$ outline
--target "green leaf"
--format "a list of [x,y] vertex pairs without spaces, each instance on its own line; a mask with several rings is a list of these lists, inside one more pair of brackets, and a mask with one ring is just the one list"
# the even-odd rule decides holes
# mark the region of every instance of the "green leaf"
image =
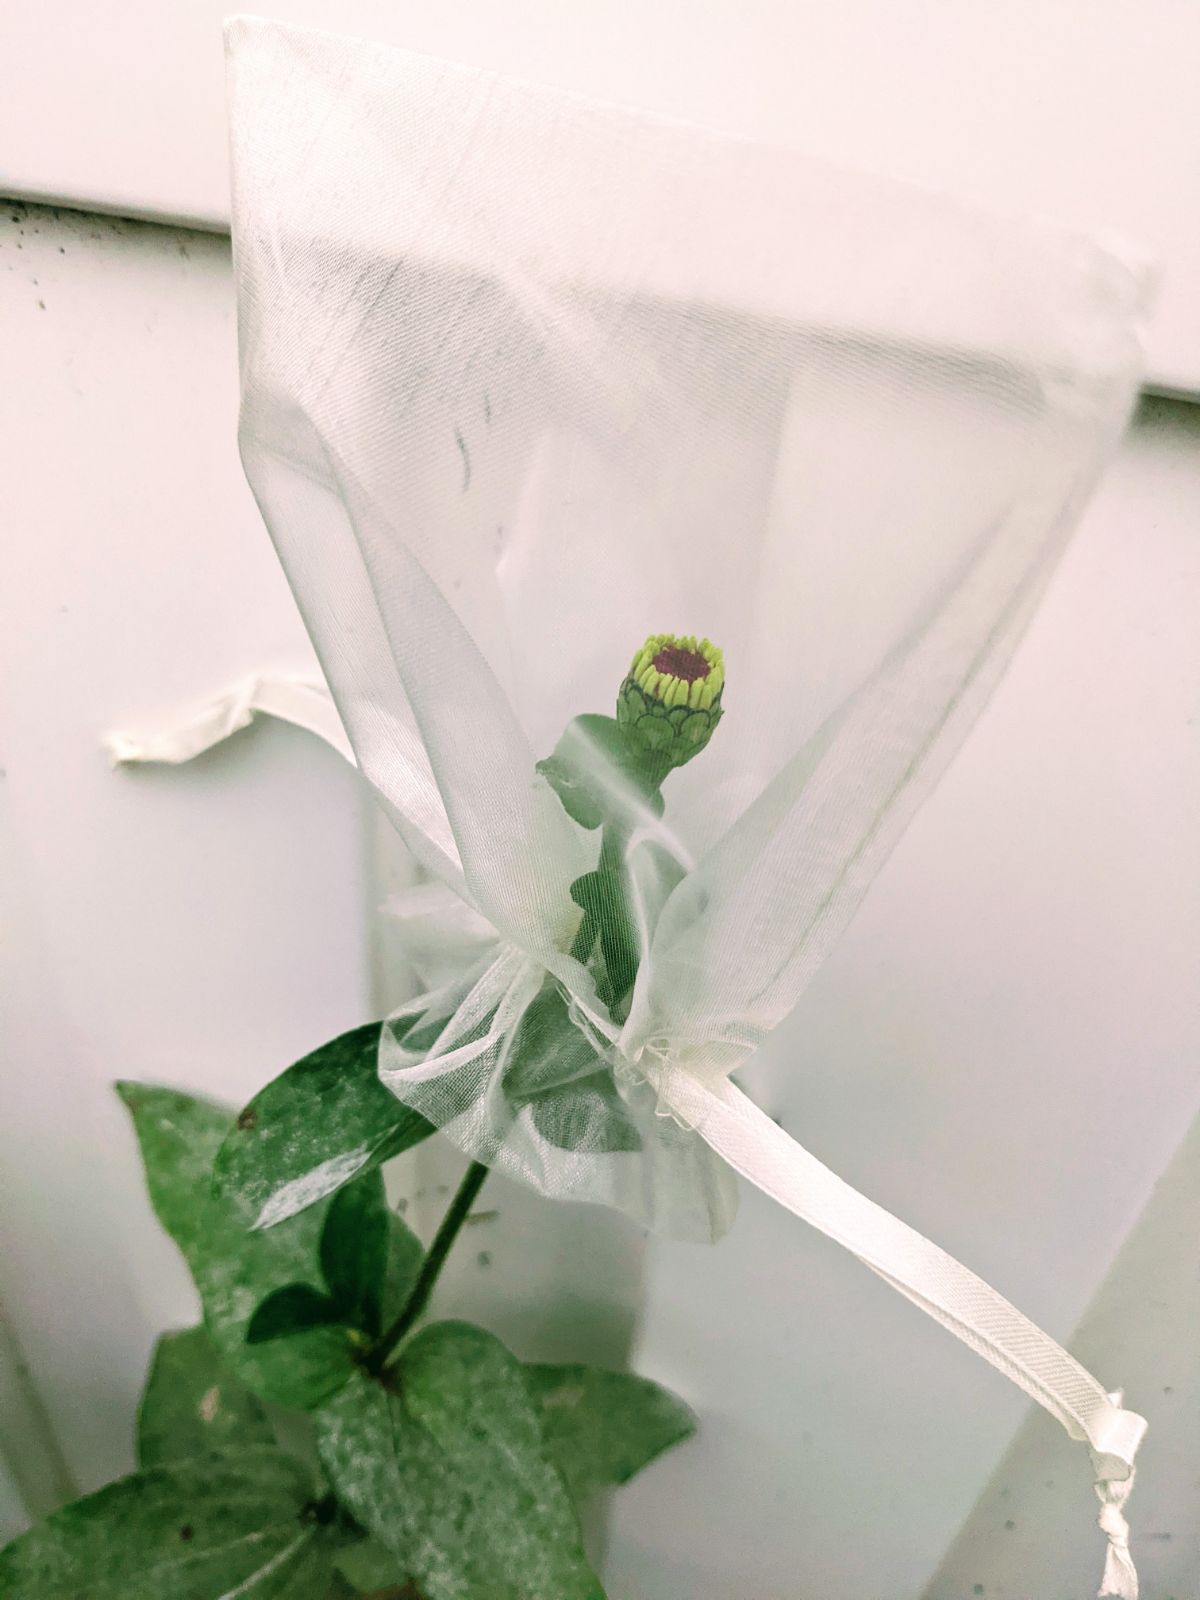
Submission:
[[142,1470],[56,1512],[0,1552],[0,1593],[8,1600],[225,1600],[234,1593],[242,1600],[324,1600],[331,1572],[332,1535],[319,1524],[308,1472],[301,1464],[271,1447],[219,1453]]
[[247,1327],[246,1343],[256,1345],[310,1329],[346,1325],[338,1306],[331,1298],[307,1284],[294,1283],[273,1291],[256,1308]]
[[569,722],[552,755],[537,763],[537,770],[548,780],[569,816],[585,829],[595,829],[607,821],[628,820],[639,806],[649,808],[655,816],[662,816],[664,803],[655,780],[647,773],[644,759],[630,747],[615,718],[586,713]]
[[339,1570],[335,1570],[331,1575],[330,1579],[325,1591],[324,1600],[353,1600],[362,1592],[361,1586],[355,1585],[348,1581]]
[[374,1336],[381,1328],[381,1293],[389,1251],[389,1219],[386,1210],[377,1204],[373,1193],[360,1182],[339,1190],[330,1203],[319,1244],[321,1270],[330,1296],[343,1321]]
[[503,1081],[504,1093],[515,1109],[531,1104],[534,1123],[543,1137],[561,1149],[611,1152],[641,1150],[642,1139],[613,1081],[611,1070],[589,1039],[570,1019],[566,1000],[556,984],[548,981],[522,1016]]
[[274,1436],[266,1413],[257,1399],[222,1366],[217,1352],[203,1326],[162,1335],[156,1344],[137,1416],[137,1450],[139,1466],[145,1468],[236,1445],[249,1446],[274,1444]]
[[351,1583],[354,1592],[371,1592],[401,1586],[406,1582],[407,1574],[395,1553],[371,1537],[365,1536],[339,1550],[334,1559],[337,1569]]
[[388,1388],[361,1375],[330,1399],[315,1415],[319,1455],[340,1499],[356,1519],[399,1556],[428,1600],[602,1600],[603,1592],[582,1551],[577,1514],[543,1442],[540,1422],[520,1364],[494,1336],[466,1324],[449,1322],[428,1326],[404,1348]]
[[239,1115],[216,1159],[213,1176],[218,1193],[232,1199],[256,1228],[272,1227],[339,1189],[343,1184],[420,1142],[434,1131],[430,1123],[401,1104],[377,1078],[377,1050],[382,1025],[376,1022],[347,1032],[297,1062],[266,1086]]
[[387,1258],[384,1271],[381,1316],[382,1325],[386,1327],[397,1317],[411,1295],[424,1262],[425,1252],[422,1243],[395,1212],[389,1212],[388,1218]]
[[627,904],[623,874],[619,870],[603,867],[578,877],[570,886],[570,895],[598,930],[605,967],[605,980],[597,986],[600,996],[610,1008],[629,992],[636,978],[640,957],[638,933]]
[[668,1390],[644,1378],[581,1365],[525,1365],[525,1376],[540,1410],[546,1444],[578,1505],[599,1489],[627,1481],[662,1452],[694,1434],[697,1421],[689,1408]]
[[534,1101],[532,1108],[532,1119],[542,1137],[557,1147],[569,1151],[583,1150],[600,1153],[639,1152],[643,1147],[642,1137],[606,1066],[590,1078]]
[[515,1035],[503,1081],[506,1096],[517,1106],[531,1102],[554,1090],[591,1077],[605,1064],[587,1035],[571,1021],[566,999],[556,983],[548,980],[523,1013]]
[[[310,1409],[354,1372],[354,1347],[347,1329],[315,1328],[264,1345],[246,1345],[246,1333],[255,1309],[273,1290],[298,1281],[319,1285],[318,1244],[327,1208],[325,1202],[267,1232],[249,1233],[232,1197],[214,1195],[210,1179],[212,1160],[230,1124],[230,1113],[210,1103],[167,1088],[128,1083],[117,1086],[132,1116],[141,1148],[150,1199],[158,1218],[185,1256],[200,1296],[206,1327],[223,1361],[255,1394],[300,1409]],[[371,1185],[383,1207],[382,1181],[377,1171],[358,1181]]]

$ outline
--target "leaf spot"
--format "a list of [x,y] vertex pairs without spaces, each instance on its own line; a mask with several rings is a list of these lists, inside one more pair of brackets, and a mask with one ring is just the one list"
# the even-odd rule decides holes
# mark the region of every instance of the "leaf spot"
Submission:
[[218,1410],[220,1402],[220,1392],[219,1387],[214,1385],[201,1397],[198,1407],[198,1413],[202,1421],[207,1424],[212,1424]]
[[190,1524],[184,1524],[179,1531],[179,1537],[184,1542],[190,1542],[194,1536],[194,1527]]
[[585,1396],[584,1386],[577,1384],[565,1384],[543,1395],[541,1403],[546,1408],[572,1408],[578,1406],[583,1400]]
[[247,1106],[239,1114],[237,1120],[237,1128],[242,1131],[251,1131],[257,1126],[257,1112],[253,1106]]

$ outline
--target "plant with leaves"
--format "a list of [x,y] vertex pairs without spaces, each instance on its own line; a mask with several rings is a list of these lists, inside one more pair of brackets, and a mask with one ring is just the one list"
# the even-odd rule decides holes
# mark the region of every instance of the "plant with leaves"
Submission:
[[[695,1428],[689,1408],[658,1385],[623,1372],[522,1362],[482,1326],[426,1319],[438,1276],[488,1174],[472,1162],[427,1251],[387,1202],[381,1168],[431,1135],[433,1126],[390,1094],[376,1074],[381,1023],[350,1031],[297,1062],[265,1087],[239,1114],[163,1086],[117,1085],[137,1132],[152,1208],[186,1259],[202,1306],[202,1325],[159,1338],[137,1414],[137,1471],[53,1514],[0,1552],[0,1594],[11,1600],[328,1600],[365,1593],[377,1600],[604,1600],[583,1545],[580,1514],[599,1490],[622,1483]],[[619,695],[617,717],[578,717],[540,770],[580,827],[602,830],[599,864],[571,887],[581,914],[571,952],[594,972],[600,998],[618,1020],[637,972],[637,950],[623,862],[624,805],[613,785],[661,815],[663,778],[703,749],[720,718],[724,671],[719,652],[706,641],[655,635],[638,654]],[[524,1016],[504,1082],[513,1103],[539,1103],[527,1066],[563,1037],[590,1055],[571,1075],[591,1083],[610,1112],[620,1101],[606,1066],[574,1029],[560,1030],[563,997],[550,985]]]

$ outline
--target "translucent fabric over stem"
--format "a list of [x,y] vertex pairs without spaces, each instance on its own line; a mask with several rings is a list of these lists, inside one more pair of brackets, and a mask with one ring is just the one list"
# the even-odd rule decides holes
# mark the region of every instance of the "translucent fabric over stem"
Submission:
[[239,301],[243,461],[318,651],[356,759],[430,880],[397,908],[429,985],[384,1029],[382,1080],[470,1155],[557,1197],[607,1202],[668,1235],[716,1238],[733,1216],[735,1171],[828,1234],[1033,1397],[1091,1452],[1107,1548],[1103,1592],[1131,1600],[1138,1592],[1124,1513],[1145,1421],[972,1272],[854,1190],[775,1126],[739,1089],[732,1075],[791,1009],[1002,674],[1130,406],[1139,373],[1144,274],[1102,246],[741,141],[372,45],[245,19],[230,25],[235,262]]
[[[470,1153],[558,1197],[604,1201],[669,1234],[715,1237],[733,1215],[733,1180],[668,1090],[674,1074],[711,1086],[727,1078],[791,1009],[1004,669],[1130,405],[1139,369],[1142,274],[1101,247],[759,146],[383,48],[243,19],[229,29],[245,466],[310,629],[362,771],[445,900],[412,920],[440,948],[469,915],[461,965],[393,1020],[380,1055],[384,1081]],[[649,788],[627,770],[606,724],[642,640],[666,632],[720,642],[727,674],[721,725],[700,755]],[[600,808],[581,821],[577,793]]]

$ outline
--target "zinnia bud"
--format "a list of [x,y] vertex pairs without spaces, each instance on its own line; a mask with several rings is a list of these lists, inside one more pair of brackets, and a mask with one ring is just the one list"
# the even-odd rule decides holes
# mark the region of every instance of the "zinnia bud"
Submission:
[[617,698],[617,719],[629,744],[664,776],[673,768],[683,765],[706,746],[722,714],[721,700],[725,677],[722,651],[708,640],[664,634],[651,636],[637,653]]

